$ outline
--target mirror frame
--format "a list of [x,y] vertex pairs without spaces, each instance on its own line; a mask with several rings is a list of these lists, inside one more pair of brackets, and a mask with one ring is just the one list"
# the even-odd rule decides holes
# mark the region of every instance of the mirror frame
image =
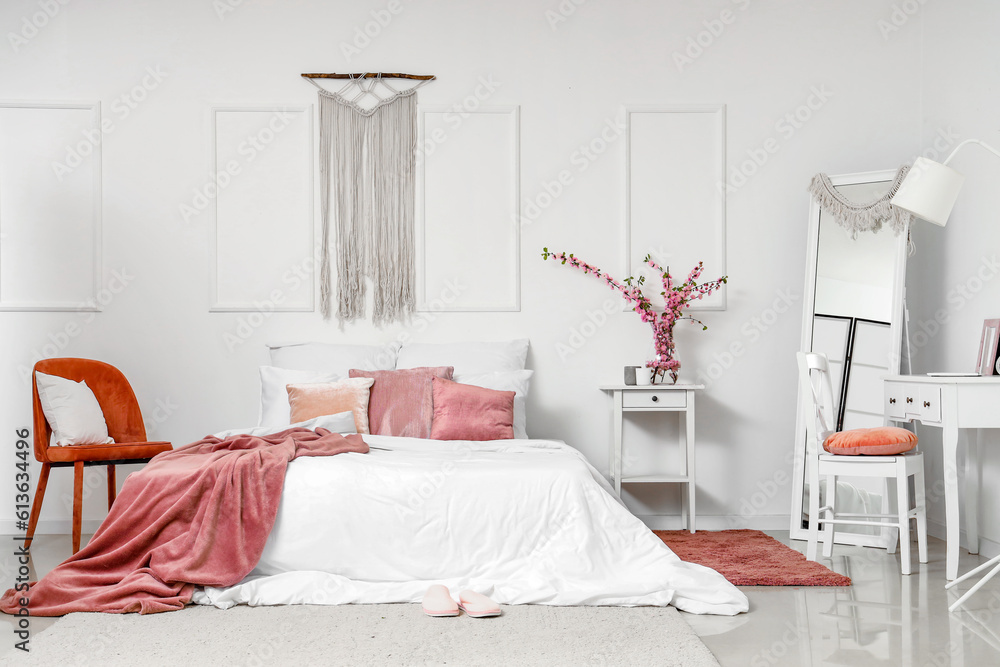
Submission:
[[[801,387],[797,386],[796,420],[790,517],[790,538],[804,540],[808,538],[808,530],[802,527],[806,453],[806,427],[804,416],[807,402]],[[808,238],[803,300],[803,314],[800,350],[810,351],[812,347],[814,311],[821,211],[821,207],[814,197],[810,197]],[[908,227],[897,236],[892,311],[895,315],[892,319],[890,329],[890,374],[899,374],[905,315],[905,288]],[[884,182],[891,184],[897,173],[897,169],[846,174],[829,177],[834,186],[853,185]],[[889,531],[881,530],[877,535],[868,535],[845,532],[836,532],[835,543],[842,544],[885,547]]]

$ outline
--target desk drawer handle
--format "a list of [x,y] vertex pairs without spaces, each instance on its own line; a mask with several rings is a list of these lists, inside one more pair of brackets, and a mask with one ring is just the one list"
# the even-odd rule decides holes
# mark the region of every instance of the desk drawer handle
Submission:
[[906,401],[909,405],[910,404],[913,402],[913,399],[910,397],[907,397]]
[[924,400],[923,405],[925,408],[929,408],[931,404],[930,403],[929,401],[925,401]]
[[894,404],[896,403],[896,399],[894,398],[890,398],[889,401],[890,404]]
[[654,402],[658,402],[659,398],[659,397],[655,395],[651,397],[651,400]]

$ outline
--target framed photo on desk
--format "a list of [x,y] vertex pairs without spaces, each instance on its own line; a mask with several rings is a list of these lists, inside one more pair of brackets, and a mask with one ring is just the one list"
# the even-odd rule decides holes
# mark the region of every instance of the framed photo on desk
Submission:
[[996,369],[997,361],[998,344],[1000,344],[1000,319],[989,319],[984,322],[977,361],[976,370],[980,375],[985,376],[996,375],[1000,374]]

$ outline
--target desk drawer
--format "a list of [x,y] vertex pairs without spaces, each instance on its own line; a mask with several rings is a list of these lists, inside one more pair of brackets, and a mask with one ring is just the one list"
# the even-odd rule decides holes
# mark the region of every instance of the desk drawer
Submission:
[[662,408],[686,408],[686,392],[678,390],[644,391],[625,391],[622,399],[624,408],[647,408],[651,409]]
[[941,387],[914,383],[899,383],[891,382],[885,384],[885,415],[891,419],[901,421],[918,420],[924,423],[941,423]]
[[886,383],[884,388],[885,392],[885,415],[891,419],[900,420],[906,420],[906,404],[905,400],[907,393],[908,386],[900,383]]
[[920,416],[920,420],[925,423],[941,423],[941,388],[936,386],[921,386],[919,393],[919,404],[918,408]]

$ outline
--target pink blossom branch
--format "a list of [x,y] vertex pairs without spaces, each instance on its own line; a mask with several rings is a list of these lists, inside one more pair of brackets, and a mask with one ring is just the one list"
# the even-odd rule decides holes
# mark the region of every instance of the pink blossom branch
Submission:
[[630,276],[623,281],[619,281],[600,269],[564,252],[552,252],[543,247],[542,260],[555,260],[603,279],[608,286],[622,294],[643,322],[650,324],[654,333],[655,359],[647,361],[646,366],[654,369],[661,374],[669,372],[675,382],[680,364],[674,356],[673,326],[679,321],[688,320],[701,325],[704,331],[708,327],[701,321],[683,313],[692,301],[700,300],[716,291],[727,282],[727,276],[701,284],[696,283],[703,271],[703,262],[699,262],[691,271],[683,283],[675,284],[668,268],[664,269],[648,254],[644,259],[644,263],[660,273],[663,287],[664,310],[661,314],[655,311],[649,298],[641,292],[645,278]]

